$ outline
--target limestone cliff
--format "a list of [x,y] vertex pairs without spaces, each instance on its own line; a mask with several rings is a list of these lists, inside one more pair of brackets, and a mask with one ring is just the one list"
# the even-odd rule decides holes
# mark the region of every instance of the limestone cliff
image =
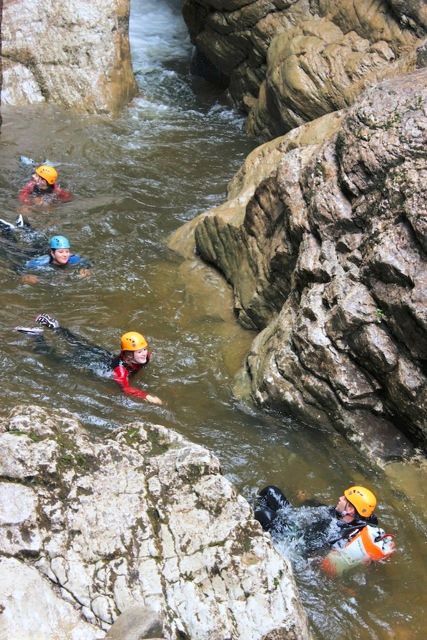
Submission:
[[129,0],[93,0],[89,3],[81,0],[65,0],[61,2],[42,2],[38,0],[3,0],[1,39],[2,84],[1,101],[3,105],[21,105],[48,102],[91,113],[113,113],[136,94],[136,83],[132,71],[128,36]]
[[350,110],[325,116],[253,151],[230,187],[229,201],[192,222],[198,255],[221,270],[234,289],[236,312],[242,325],[261,330],[245,362],[246,382],[253,398],[263,405],[276,407],[307,422],[333,428],[351,435],[381,458],[409,452],[409,441],[425,448],[427,405],[425,363],[427,352],[426,261],[427,235],[427,214],[425,186],[427,175],[427,69],[383,82],[366,92]]
[[183,12],[196,50],[194,69],[205,75],[218,76],[227,85],[234,104],[248,113],[248,131],[268,137],[277,136],[319,116],[351,105],[364,89],[387,77],[394,76],[416,69],[417,48],[422,45],[427,32],[427,6],[424,0],[357,0],[194,0],[184,0]]
[[[68,411],[47,412],[35,407],[20,407],[0,419],[0,637],[18,640],[92,640],[105,637],[107,630],[121,613],[107,637],[117,639],[161,636],[166,640],[178,639],[219,640],[225,638],[295,640],[308,640],[307,620],[299,601],[289,562],[275,551],[269,538],[253,518],[250,506],[220,473],[219,462],[212,453],[162,426],[137,422],[102,437],[89,436]],[[152,633],[140,635],[141,628],[151,628]],[[147,608],[155,617],[147,621]]]

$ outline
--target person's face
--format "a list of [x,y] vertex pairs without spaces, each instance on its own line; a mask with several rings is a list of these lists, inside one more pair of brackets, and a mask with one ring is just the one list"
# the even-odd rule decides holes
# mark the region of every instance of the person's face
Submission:
[[355,509],[352,504],[348,501],[344,495],[342,495],[338,500],[337,504],[335,508],[338,513],[344,515],[354,515],[355,511]]
[[66,248],[62,249],[52,250],[51,253],[53,260],[54,264],[63,266],[67,264],[69,260],[70,256],[70,249],[64,249]]
[[133,352],[133,358],[136,363],[141,364],[145,364],[147,361],[148,354],[148,350],[147,348],[143,348]]
[[39,189],[42,190],[46,190],[50,187],[47,181],[36,173],[34,173],[33,176],[33,180],[36,184]]

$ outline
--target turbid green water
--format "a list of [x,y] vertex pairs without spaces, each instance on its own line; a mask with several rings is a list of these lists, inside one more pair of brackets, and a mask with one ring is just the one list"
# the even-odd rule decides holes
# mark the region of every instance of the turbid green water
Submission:
[[[75,200],[50,212],[32,213],[31,221],[49,234],[60,233],[70,236],[74,249],[94,262],[92,277],[81,281],[73,277],[46,279],[36,286],[24,285],[1,252],[0,276],[2,281],[1,366],[2,401],[6,409],[22,402],[71,411],[97,433],[138,418],[162,423],[211,448],[219,456],[224,471],[249,500],[267,482],[281,486],[294,501],[300,489],[331,505],[344,487],[354,482],[369,484],[380,496],[379,518],[386,531],[397,532],[399,552],[389,563],[362,570],[334,582],[320,575],[317,569],[304,563],[291,549],[303,598],[317,639],[424,639],[423,605],[426,599],[424,574],[426,565],[423,472],[396,464],[393,480],[370,464],[339,436],[332,436],[278,415],[267,415],[234,399],[231,391],[234,375],[254,335],[224,321],[215,309],[212,290],[209,308],[203,306],[180,273],[181,259],[166,248],[168,234],[199,213],[224,200],[227,183],[256,142],[244,135],[243,121],[223,104],[212,88],[188,77],[190,49],[185,29],[173,2],[134,0],[132,16],[132,42],[134,66],[142,93],[116,120],[79,116],[43,106],[21,109],[3,109],[0,166],[1,217],[13,220],[17,210],[16,193],[30,172],[17,161],[21,154],[40,160],[46,158],[58,164],[62,183],[75,193]],[[133,328],[146,334],[154,353],[153,361],[142,377],[141,384],[164,399],[164,407],[154,407],[122,396],[112,382],[62,364],[60,360],[34,353],[32,340],[11,330],[17,324],[28,323],[40,309],[56,315],[63,325],[114,351],[122,332]],[[407,489],[415,501],[408,501],[402,488]]]

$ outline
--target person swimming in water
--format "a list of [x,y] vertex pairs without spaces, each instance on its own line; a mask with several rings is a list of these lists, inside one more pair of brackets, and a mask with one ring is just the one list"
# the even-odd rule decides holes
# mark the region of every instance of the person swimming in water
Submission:
[[18,195],[18,199],[23,205],[30,206],[43,206],[58,202],[69,202],[73,197],[70,192],[60,187],[57,182],[58,176],[57,170],[53,167],[47,164],[43,164],[36,167],[31,179],[21,189]]
[[261,525],[264,530],[270,532],[273,538],[278,540],[285,536],[300,538],[303,554],[309,556],[322,550],[337,549],[344,547],[347,543],[350,537],[368,525],[378,525],[378,520],[374,512],[377,502],[375,495],[367,488],[360,486],[352,486],[345,490],[334,508],[310,501],[297,508],[292,506],[290,502],[278,487],[270,485],[262,490],[257,497],[254,514],[255,518]]
[[378,526],[378,521],[374,512],[377,502],[375,495],[368,488],[358,485],[352,486],[345,490],[334,508],[309,502],[298,508],[293,507],[281,490],[271,484],[261,491],[257,498],[254,515],[265,531],[269,531],[275,543],[288,551],[292,549],[295,557],[306,560],[310,558],[318,563],[321,570],[330,577],[336,577],[356,567],[387,559],[396,551],[395,536],[386,532]]
[[44,313],[37,315],[35,322],[39,327],[14,327],[17,331],[27,333],[35,336],[38,351],[55,355],[55,351],[45,342],[42,326],[52,330],[56,337],[60,339],[64,347],[72,349],[69,357],[60,355],[72,365],[94,371],[99,375],[101,371],[110,374],[126,395],[141,399],[153,404],[161,405],[162,401],[158,397],[130,384],[130,379],[151,361],[152,355],[148,349],[148,344],[144,336],[137,332],[131,331],[122,335],[120,344],[121,348],[120,353],[116,355],[107,350],[92,343],[64,327],[60,326],[58,320]]
[[[50,238],[49,243],[49,252],[43,255],[32,258],[26,261],[22,268],[26,270],[37,270],[49,268],[63,270],[72,267],[78,267],[80,268],[78,273],[79,277],[86,277],[91,274],[89,269],[90,265],[89,261],[77,254],[72,254],[70,242],[66,236],[57,235]],[[38,281],[38,277],[32,274],[25,274],[22,278],[25,283],[33,284]]]

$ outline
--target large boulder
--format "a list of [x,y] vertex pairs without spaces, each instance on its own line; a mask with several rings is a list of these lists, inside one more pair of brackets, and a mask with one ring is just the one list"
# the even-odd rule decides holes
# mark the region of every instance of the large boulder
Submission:
[[36,568],[19,559],[2,555],[0,559],[0,601],[2,609],[2,614],[0,620],[0,632],[3,638],[13,640],[94,640],[104,638],[105,633],[97,627],[86,622],[75,608],[56,593]]
[[309,638],[306,617],[301,607],[289,563],[275,551],[268,537],[253,518],[250,506],[220,473],[219,462],[209,451],[160,426],[138,422],[99,438],[85,432],[73,416],[65,411],[51,413],[35,407],[19,407],[0,420],[0,607],[0,637],[33,640],[35,628],[45,640],[92,640],[103,637],[115,621],[108,638],[123,638],[124,629],[130,638],[152,637],[218,640],[225,638],[303,640]]
[[81,0],[64,0],[60,2],[39,2],[32,0],[5,0],[3,4],[1,38],[2,72],[2,85],[1,104],[6,105],[21,105],[48,102],[92,113],[113,113],[134,96],[137,89],[132,69],[128,36],[129,0],[93,0],[89,3]]
[[268,137],[280,135],[308,121],[330,112],[350,106],[365,88],[376,84],[379,80],[413,70],[417,63],[417,49],[424,41],[427,31],[427,10],[424,0],[405,2],[398,0],[325,0],[247,0],[228,2],[217,0],[184,0],[183,11],[197,55],[210,64],[210,78],[216,74],[226,84],[234,104],[248,113],[248,131]]
[[[358,104],[334,121],[322,119],[292,132],[275,144],[268,142],[270,165],[258,178],[252,168],[267,152],[264,144],[235,180],[230,200],[192,222],[198,255],[220,269],[234,288],[236,314],[244,326],[261,330],[246,360],[245,371],[252,397],[264,405],[277,407],[303,420],[343,431],[385,459],[411,450],[409,443],[426,447],[426,381],[423,366],[427,355],[426,274],[427,225],[425,183],[427,176],[427,69],[384,82],[366,92]],[[310,144],[306,131],[317,131]]]

